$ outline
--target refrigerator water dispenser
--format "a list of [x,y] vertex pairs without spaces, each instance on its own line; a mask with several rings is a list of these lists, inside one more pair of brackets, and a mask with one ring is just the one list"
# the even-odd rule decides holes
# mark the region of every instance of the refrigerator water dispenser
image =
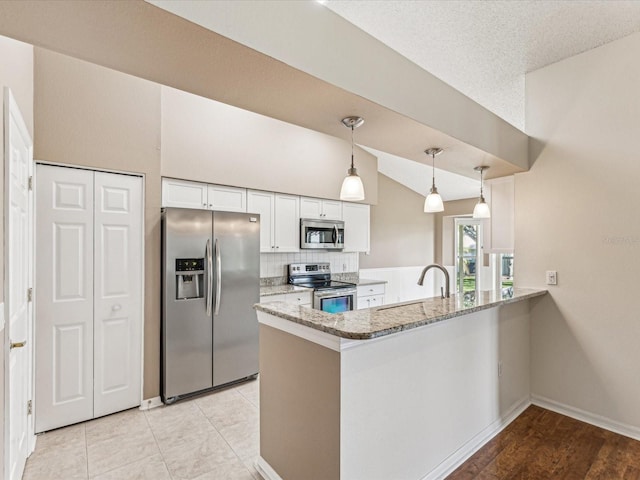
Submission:
[[176,300],[184,300],[204,297],[204,258],[176,259]]

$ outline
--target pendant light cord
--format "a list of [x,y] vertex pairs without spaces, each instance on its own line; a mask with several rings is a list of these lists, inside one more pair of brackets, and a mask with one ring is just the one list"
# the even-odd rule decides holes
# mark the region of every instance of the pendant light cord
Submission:
[[483,170],[480,170],[481,180],[481,188],[480,197],[482,201],[484,199],[483,194]]
[[352,123],[351,128],[351,145],[352,149],[351,156],[351,169],[354,169],[354,126]]
[[432,153],[432,191],[435,187],[435,153]]

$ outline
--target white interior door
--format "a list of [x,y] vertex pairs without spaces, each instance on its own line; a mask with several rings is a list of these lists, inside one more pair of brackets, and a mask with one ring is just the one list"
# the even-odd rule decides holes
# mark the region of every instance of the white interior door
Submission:
[[18,479],[22,477],[27,456],[30,455],[32,428],[27,405],[31,397],[32,380],[31,349],[31,310],[28,298],[28,290],[30,286],[31,255],[29,178],[32,172],[32,142],[25,124],[15,101],[9,89],[4,89],[5,163],[6,199],[5,209],[8,213],[5,248],[6,290],[5,300],[7,310],[8,326],[5,334],[9,336],[9,348],[7,366],[5,371],[8,378],[5,411],[9,413],[5,425],[9,428],[5,435],[8,454],[6,460],[7,478],[11,480]]
[[93,318],[94,314],[93,295],[93,226],[94,199],[93,171],[44,165],[38,165],[36,174],[36,292],[36,392],[36,433],[93,418]]
[[142,244],[142,178],[133,176],[95,172],[95,235],[94,336],[94,416],[97,417],[139,405],[141,396],[142,261],[143,257]]

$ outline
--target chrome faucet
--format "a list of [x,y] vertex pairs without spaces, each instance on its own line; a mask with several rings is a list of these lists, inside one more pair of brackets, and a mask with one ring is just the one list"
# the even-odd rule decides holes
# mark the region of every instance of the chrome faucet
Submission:
[[427,266],[423,270],[417,283],[418,285],[422,286],[426,272],[432,268],[436,268],[440,270],[444,273],[445,279],[445,293],[443,293],[443,289],[441,286],[441,298],[450,298],[450,286],[449,284],[450,280],[448,271],[441,265],[437,264],[432,264]]

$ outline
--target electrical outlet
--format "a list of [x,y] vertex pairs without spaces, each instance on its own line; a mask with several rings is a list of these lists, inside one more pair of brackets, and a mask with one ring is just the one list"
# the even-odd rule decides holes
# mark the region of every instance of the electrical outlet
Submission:
[[503,372],[503,366],[502,361],[499,361],[498,364],[498,377],[501,377]]
[[546,271],[546,284],[549,285],[557,285],[557,271]]

